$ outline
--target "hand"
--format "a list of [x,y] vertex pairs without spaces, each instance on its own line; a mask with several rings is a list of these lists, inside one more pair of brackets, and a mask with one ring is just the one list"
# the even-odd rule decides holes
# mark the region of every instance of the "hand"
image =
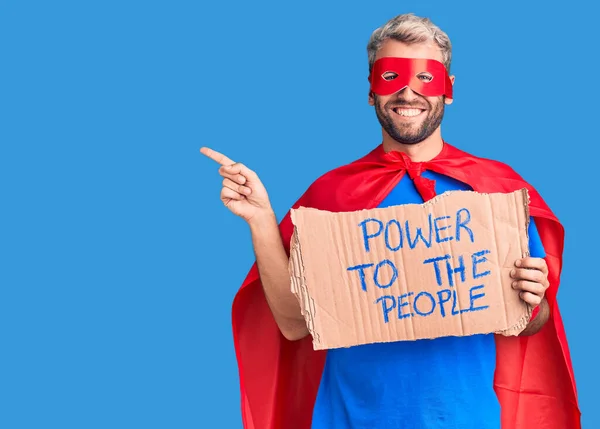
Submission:
[[513,279],[512,287],[517,290],[520,290],[520,298],[534,308],[538,306],[544,298],[546,290],[549,286],[548,275],[548,270],[546,262],[543,258],[526,257],[515,261],[516,268],[512,270],[510,274]]
[[219,174],[224,177],[221,193],[221,199],[225,206],[232,212],[249,222],[258,215],[262,213],[272,214],[272,210],[266,190],[255,172],[240,163],[236,163],[224,155],[206,147],[202,147],[199,152],[220,164]]

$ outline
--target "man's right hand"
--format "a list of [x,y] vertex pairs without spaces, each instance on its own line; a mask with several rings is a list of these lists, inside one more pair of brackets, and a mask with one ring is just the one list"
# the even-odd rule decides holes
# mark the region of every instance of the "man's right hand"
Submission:
[[202,147],[200,152],[221,165],[218,171],[223,178],[223,186],[221,192],[221,199],[224,204],[230,211],[246,220],[248,223],[264,214],[270,215],[273,211],[265,187],[259,179],[257,174],[241,163],[236,163],[225,155],[206,147]]

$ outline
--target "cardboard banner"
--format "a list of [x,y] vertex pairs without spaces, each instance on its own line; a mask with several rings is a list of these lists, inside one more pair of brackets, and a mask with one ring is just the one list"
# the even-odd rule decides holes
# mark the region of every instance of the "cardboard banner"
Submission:
[[529,255],[528,236],[529,214],[527,189],[509,193],[484,194],[468,191],[447,192],[423,204],[412,204],[351,212],[336,213],[301,207],[290,212],[294,227],[289,265],[293,292],[298,298],[316,350],[351,346],[360,344],[491,333],[516,336],[525,328],[531,317],[531,309],[511,286],[510,273],[517,259]]

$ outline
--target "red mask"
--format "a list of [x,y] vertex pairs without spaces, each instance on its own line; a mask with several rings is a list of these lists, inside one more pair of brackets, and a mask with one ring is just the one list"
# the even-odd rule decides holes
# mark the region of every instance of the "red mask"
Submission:
[[445,95],[447,98],[452,99],[452,84],[446,69],[442,63],[436,60],[408,58],[385,57],[377,60],[373,65],[372,71],[369,80],[371,83],[371,91],[379,95],[389,95],[399,91],[408,86],[413,91],[423,96],[431,97]]

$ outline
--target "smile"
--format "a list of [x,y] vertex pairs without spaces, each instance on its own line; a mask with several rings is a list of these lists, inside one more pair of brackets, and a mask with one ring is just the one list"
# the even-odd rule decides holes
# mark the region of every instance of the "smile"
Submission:
[[415,117],[419,115],[424,112],[424,110],[411,108],[413,109],[398,108],[394,108],[393,111],[400,116],[405,117]]

